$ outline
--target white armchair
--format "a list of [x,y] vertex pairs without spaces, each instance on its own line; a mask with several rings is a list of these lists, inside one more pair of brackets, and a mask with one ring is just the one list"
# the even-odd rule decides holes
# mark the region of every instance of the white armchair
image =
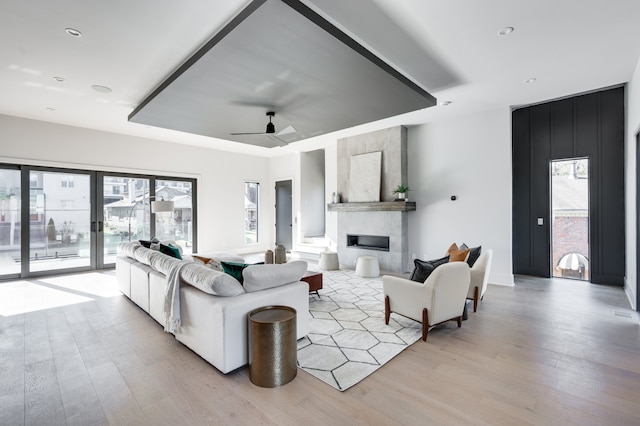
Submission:
[[468,290],[470,281],[470,268],[466,262],[450,262],[437,267],[431,274],[424,283],[417,282],[402,278],[391,276],[383,276],[383,287],[385,298],[385,323],[388,324],[391,312],[422,322],[422,339],[426,342],[429,327],[449,320],[456,319],[459,328],[462,322],[462,316],[466,301],[466,294]]
[[487,288],[493,253],[492,249],[487,249],[482,251],[478,258],[471,268],[470,275],[470,283],[467,294],[467,299],[473,299],[474,311],[476,313],[478,302],[482,299]]

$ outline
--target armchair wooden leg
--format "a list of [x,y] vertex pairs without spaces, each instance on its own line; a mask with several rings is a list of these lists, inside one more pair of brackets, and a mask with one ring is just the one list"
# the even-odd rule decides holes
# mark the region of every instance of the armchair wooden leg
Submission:
[[389,296],[385,296],[385,324],[389,324],[391,310],[390,312],[390,303]]
[[458,328],[460,328],[462,324],[462,317],[460,316],[456,318],[457,322]]
[[423,309],[422,322],[422,340],[426,342],[429,328],[428,314],[428,310],[425,308]]
[[479,296],[479,289],[476,285],[474,292],[474,314],[477,310],[477,308]]

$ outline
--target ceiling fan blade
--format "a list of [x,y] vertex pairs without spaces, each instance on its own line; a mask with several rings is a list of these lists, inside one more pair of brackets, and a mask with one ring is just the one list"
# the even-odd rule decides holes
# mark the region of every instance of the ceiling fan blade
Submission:
[[268,133],[260,132],[241,132],[237,133],[230,133],[230,135],[265,135]]
[[287,146],[290,144],[277,136],[277,134],[270,134],[272,135],[268,135],[272,140],[275,139],[281,148],[282,147]]
[[298,131],[291,125],[289,125],[282,130],[276,133],[277,136],[291,134],[291,133],[295,133]]

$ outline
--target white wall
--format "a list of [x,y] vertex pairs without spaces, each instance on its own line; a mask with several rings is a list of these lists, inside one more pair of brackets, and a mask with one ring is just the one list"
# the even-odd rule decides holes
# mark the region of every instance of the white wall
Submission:
[[[272,246],[271,226],[260,226],[259,244],[244,246],[244,182],[248,180],[261,183],[261,199],[269,200],[269,160],[263,158],[111,133],[0,115],[0,162],[74,168],[89,170],[126,172],[196,178],[198,203],[198,252],[229,251],[239,253],[265,250]],[[263,208],[269,205],[264,203],[259,213],[260,224],[273,224],[273,209]]]
[[[512,259],[511,124],[511,112],[509,108],[500,108],[450,120],[408,128],[408,185],[411,189],[408,197],[417,203],[417,211],[409,213],[409,252],[422,259],[432,259],[442,257],[452,242],[494,249],[494,255],[489,283],[513,286]],[[453,194],[457,197],[457,201],[450,201]]]
[[[332,197],[333,193],[337,192],[337,140],[328,141],[325,148],[325,198],[328,203],[333,202]],[[338,212],[325,212],[325,237],[327,238],[329,247],[332,250],[337,251],[338,231],[337,218]]]
[[636,274],[637,262],[636,193],[636,135],[640,129],[640,60],[639,60],[632,78],[627,87],[627,104],[625,152],[625,164],[626,218],[626,265],[625,290],[632,306],[637,311],[640,307],[636,306],[638,286],[638,278]]
[[325,232],[325,213],[326,209],[325,202],[325,155],[324,150],[316,150],[308,152],[302,152],[300,155],[300,189],[301,195],[300,206],[301,214],[299,220],[301,233],[300,238],[311,237],[324,236]]

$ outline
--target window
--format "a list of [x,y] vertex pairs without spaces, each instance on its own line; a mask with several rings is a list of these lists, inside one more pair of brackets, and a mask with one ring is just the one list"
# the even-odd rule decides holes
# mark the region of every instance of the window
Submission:
[[244,197],[244,205],[245,213],[244,217],[245,221],[244,232],[244,236],[245,244],[252,244],[258,242],[258,219],[259,197],[259,183],[255,182],[245,182]]
[[74,178],[72,177],[63,177],[61,181],[61,187],[66,188],[73,188],[74,186]]
[[[197,179],[164,177],[21,165],[0,165],[0,279],[37,276],[53,273],[100,269],[114,265],[121,241],[156,238],[174,240],[181,245],[184,253],[188,254],[197,249],[196,224],[197,214],[196,201]],[[173,211],[151,212],[151,202],[160,199],[175,201]],[[161,179],[162,185],[156,184]]]
[[193,223],[195,210],[194,193],[194,182],[190,180],[170,180],[163,178],[155,180],[155,200],[174,201],[174,208],[172,212],[163,212],[155,214],[155,236],[159,239],[173,240],[182,247],[183,253],[188,254],[192,253],[193,241]]

